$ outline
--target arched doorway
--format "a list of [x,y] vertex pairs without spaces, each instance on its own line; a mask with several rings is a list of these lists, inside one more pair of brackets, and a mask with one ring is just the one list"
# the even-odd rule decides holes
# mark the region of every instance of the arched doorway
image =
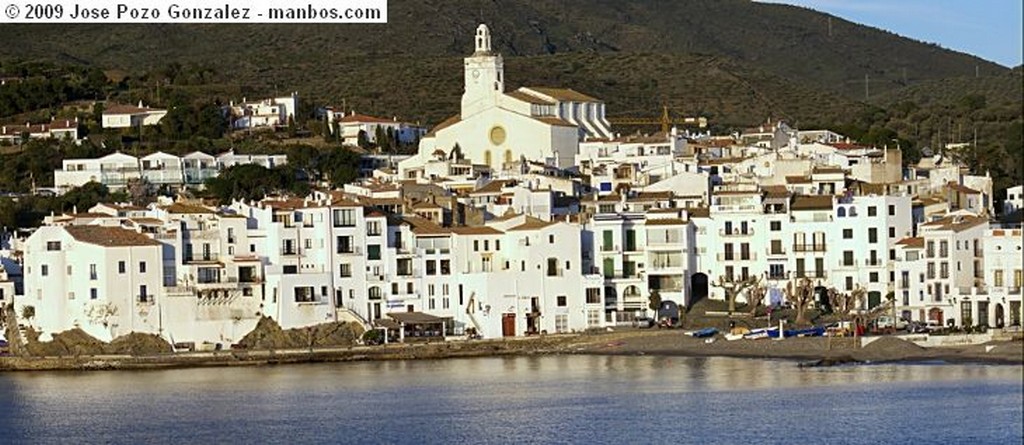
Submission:
[[687,304],[690,306],[708,297],[709,291],[709,287],[708,276],[703,273],[699,272],[691,275],[691,297]]
[[995,305],[994,315],[995,313],[995,323],[994,327],[999,328],[1003,328],[1005,325],[1005,314],[1003,305],[999,303]]

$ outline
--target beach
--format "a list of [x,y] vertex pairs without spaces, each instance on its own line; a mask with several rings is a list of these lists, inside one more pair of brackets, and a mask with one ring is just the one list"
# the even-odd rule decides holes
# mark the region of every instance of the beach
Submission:
[[728,357],[795,360],[801,363],[823,365],[850,363],[910,362],[928,361],[958,363],[966,362],[996,364],[1024,364],[1024,343],[1019,339],[988,342],[984,344],[940,347],[923,347],[895,336],[867,337],[876,339],[817,337],[726,341],[720,336],[711,341],[693,337],[680,330],[624,330],[608,332],[550,335],[512,339],[440,341],[428,343],[394,344],[389,345],[239,350],[138,355],[126,354],[86,354],[59,356],[14,356],[0,357],[0,371],[154,369],[223,366],[253,366],[283,364],[388,360],[412,360],[499,356],[576,354],[597,355],[640,355],[659,356]]

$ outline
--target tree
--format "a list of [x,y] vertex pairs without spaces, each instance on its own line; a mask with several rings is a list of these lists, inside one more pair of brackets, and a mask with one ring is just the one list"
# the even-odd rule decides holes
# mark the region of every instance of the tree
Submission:
[[655,289],[651,291],[649,298],[649,307],[655,314],[655,319],[657,319],[659,310],[660,310],[662,302],[659,291]]
[[722,288],[725,293],[726,299],[728,303],[728,312],[730,316],[735,312],[736,300],[737,296],[745,290],[756,285],[760,280],[756,277],[749,277],[744,280],[728,280],[723,276],[719,278],[718,282],[710,282],[711,286]]
[[787,299],[795,306],[797,312],[795,321],[798,325],[807,323],[805,312],[807,308],[814,299],[814,293],[815,287],[813,282],[808,277],[804,277],[795,282],[787,283],[786,290]]
[[763,304],[763,300],[767,294],[767,287],[760,279],[756,284],[749,288],[747,295],[747,301],[750,308],[750,316],[752,317],[756,316],[756,311],[759,306]]

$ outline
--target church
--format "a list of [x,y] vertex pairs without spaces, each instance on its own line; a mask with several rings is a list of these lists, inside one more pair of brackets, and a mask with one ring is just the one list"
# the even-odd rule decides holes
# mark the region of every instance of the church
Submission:
[[407,178],[416,177],[426,163],[439,158],[450,158],[457,145],[460,156],[472,163],[498,170],[524,159],[562,168],[572,167],[578,150],[579,141],[586,138],[612,138],[610,126],[605,117],[605,104],[601,101],[571,89],[538,87],[524,87],[506,93],[502,56],[492,50],[490,30],[482,23],[474,36],[475,52],[464,60],[464,91],[461,102],[461,111],[438,125],[421,138],[418,154],[400,163],[399,167],[400,175]]

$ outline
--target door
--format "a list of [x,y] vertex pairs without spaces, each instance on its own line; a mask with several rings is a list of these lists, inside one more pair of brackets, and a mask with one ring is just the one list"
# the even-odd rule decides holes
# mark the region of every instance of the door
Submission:
[[515,319],[516,315],[513,313],[504,313],[502,320],[502,335],[505,337],[515,337]]

